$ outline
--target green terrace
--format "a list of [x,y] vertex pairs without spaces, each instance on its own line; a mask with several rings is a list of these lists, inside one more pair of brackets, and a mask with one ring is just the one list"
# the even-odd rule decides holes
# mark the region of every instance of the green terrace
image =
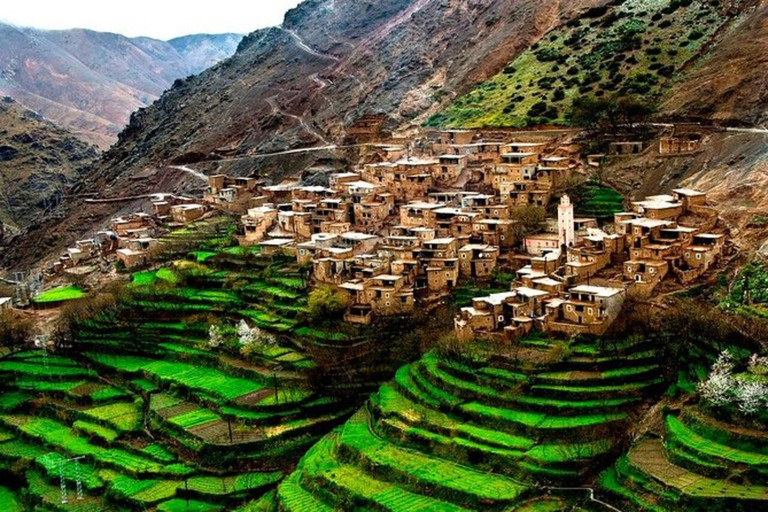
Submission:
[[[233,247],[228,233],[216,238],[192,228],[170,237],[180,251],[159,268],[137,272],[116,304],[101,314],[76,322],[73,348],[64,352],[29,351],[0,357],[0,475],[10,478],[7,492],[0,493],[4,510],[13,510],[17,502],[22,510],[233,510],[276,499],[276,485],[311,445],[349,417],[360,402],[321,395],[309,387],[308,374],[315,366],[306,349],[312,345],[343,346],[354,340],[344,333],[326,330],[309,319],[307,278],[293,260],[261,257],[257,252]],[[244,320],[259,335],[246,352],[238,334],[238,323]],[[61,505],[61,478],[69,489],[69,504]],[[84,490],[83,500],[76,500],[75,491],[78,478]],[[213,344],[211,326],[217,326],[218,340]],[[203,264],[198,250],[206,253]]]
[[545,346],[520,350],[517,356],[496,354],[472,359],[458,359],[430,352],[417,362],[399,369],[393,382],[384,385],[352,419],[319,442],[304,457],[295,472],[280,484],[277,495],[280,510],[302,511],[362,508],[397,510],[511,510],[518,506],[533,510],[566,510],[560,500],[528,500],[537,493],[533,485],[577,486],[607,464],[621,451],[621,435],[629,426],[628,408],[637,406],[662,391],[659,366],[655,362],[652,348],[644,341],[617,343],[613,349],[600,348],[586,341],[574,344],[571,357],[546,361],[547,349],[552,340],[530,339]]
[[681,415],[666,415],[663,439],[648,437],[637,442],[623,458],[601,475],[600,485],[606,495],[619,499],[636,509],[658,511],[674,509],[699,510],[756,510],[764,508],[768,502],[768,437],[765,432],[752,430],[715,419],[696,406],[684,409]]
[[41,304],[52,304],[75,300],[85,297],[85,292],[76,286],[63,286],[46,291],[36,296],[33,300],[34,303]]
[[591,182],[588,182],[585,186],[583,192],[576,202],[576,215],[592,218],[612,220],[615,213],[624,212],[624,197],[614,189]]
[[[279,471],[253,471],[263,466],[284,465],[350,414],[345,405],[331,398],[318,397],[300,388],[279,388],[277,396],[261,382],[245,379],[209,367],[138,357],[89,353],[85,359],[25,351],[0,360],[0,381],[3,387],[0,397],[0,475],[10,475],[13,482],[23,482],[21,492],[0,487],[2,510],[31,510],[36,506],[58,510],[107,510],[128,509],[184,510],[189,500],[192,510],[232,510],[255,499],[276,486],[284,474]],[[60,486],[62,478],[69,491],[69,504],[62,506]],[[83,500],[75,499],[78,479],[83,490]],[[131,390],[141,387],[147,393],[144,398]],[[152,380],[135,379],[136,372]],[[96,375],[109,376],[109,385]],[[99,371],[83,365],[94,363]],[[259,394],[272,400],[255,398]],[[115,365],[108,367],[102,359]]]

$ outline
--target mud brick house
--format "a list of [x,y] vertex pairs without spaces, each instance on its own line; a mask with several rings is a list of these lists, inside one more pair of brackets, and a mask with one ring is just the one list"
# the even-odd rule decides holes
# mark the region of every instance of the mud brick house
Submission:
[[357,201],[357,196],[353,197],[353,214],[352,218],[354,228],[362,232],[373,233],[378,231],[383,228],[385,223],[389,217],[395,214],[395,203],[393,194],[387,192],[383,193],[374,193],[368,194]]
[[396,163],[396,167],[392,172],[388,172],[385,177],[385,184],[387,188],[395,197],[397,201],[404,202],[416,200],[420,200],[427,197],[429,191],[434,185],[434,169],[439,164],[437,160],[402,159]]
[[295,241],[289,238],[277,238],[260,241],[257,245],[260,249],[261,254],[266,256],[287,255],[292,255],[296,254]]
[[204,202],[219,205],[236,202],[254,194],[259,184],[258,180],[254,178],[249,178],[231,177],[221,174],[208,177],[208,184],[204,196]]
[[524,287],[515,287],[510,291],[472,299],[472,306],[462,308],[454,323],[456,335],[462,341],[470,341],[478,337],[488,338],[498,336],[511,340],[528,333],[534,326],[534,318],[542,316],[543,312],[544,300],[551,296],[548,292]]
[[485,278],[491,275],[492,271],[496,268],[497,261],[499,254],[499,247],[482,244],[468,244],[461,247],[458,252],[459,258],[459,271],[461,277],[474,278]]
[[664,220],[669,219],[675,219],[681,215],[684,210],[682,202],[675,201],[675,197],[666,195],[661,195],[657,196],[650,196],[643,201],[633,202],[632,205],[634,211],[647,218]]
[[346,282],[338,287],[347,294],[350,305],[344,317],[346,322],[368,325],[376,315],[387,316],[408,313],[413,311],[415,305],[413,287],[403,276],[383,274],[369,279],[358,279]]
[[244,241],[246,245],[252,245],[264,239],[266,235],[274,226],[277,221],[278,211],[272,205],[264,206],[249,209],[247,214],[241,217],[241,222],[244,228]]
[[133,214],[112,219],[110,223],[111,230],[115,232],[120,237],[128,236],[131,231],[146,229],[151,229],[154,225],[151,216],[142,212]]
[[323,232],[332,232],[335,226],[346,222],[350,226],[342,232],[351,230],[350,216],[350,212],[352,204],[346,199],[329,198],[318,201],[312,217],[312,229],[314,233]]
[[688,136],[682,137],[665,137],[660,139],[659,146],[659,154],[665,155],[697,152],[701,146],[701,136],[698,134],[689,134]]
[[489,218],[474,221],[473,226],[472,239],[481,243],[499,247],[504,250],[508,250],[517,244],[519,224],[516,220],[504,220]]
[[268,236],[275,238],[292,238],[302,241],[306,241],[313,235],[312,212],[293,211],[294,204],[280,205],[277,214],[277,223],[274,229],[268,233]]
[[471,130],[447,130],[436,133],[435,139],[436,139],[432,145],[432,150],[433,154],[451,154],[450,148],[454,147],[461,146],[466,146],[472,143],[475,136],[475,132]]
[[586,279],[597,274],[601,270],[611,265],[619,254],[623,254],[625,249],[625,239],[620,235],[610,235],[595,229],[592,234],[580,237],[578,242],[573,246],[568,248],[565,275],[579,280]]
[[642,153],[644,149],[644,143],[641,141],[623,141],[619,142],[611,142],[609,145],[609,155],[617,156],[637,154]]
[[492,170],[486,177],[486,183],[492,187],[495,191],[499,192],[506,186],[508,189],[510,183],[523,182],[533,180],[538,162],[540,157],[537,153],[525,152],[527,153],[505,153],[501,155],[501,162],[495,165]]
[[454,155],[444,154],[439,156],[437,164],[433,168],[433,177],[436,182],[442,184],[448,184],[456,182],[462,173],[467,168],[468,158],[466,155]]
[[350,231],[339,235],[327,233],[312,234],[309,241],[297,244],[296,249],[297,260],[301,264],[310,262],[315,258],[330,258],[340,259],[351,258],[356,255],[368,253],[374,250],[381,239],[375,235]]
[[185,225],[201,218],[206,212],[206,207],[201,204],[180,204],[172,207],[171,210],[171,216],[174,223]]
[[149,251],[158,245],[159,241],[153,238],[142,238],[138,239],[120,239],[121,248],[116,251],[118,260],[123,264],[125,268],[129,269],[144,265],[149,261]]
[[418,259],[423,268],[426,278],[425,282],[426,288],[430,293],[442,294],[447,293],[457,284],[459,276],[458,254],[458,243],[456,238],[438,238],[423,242],[418,255]]
[[542,142],[513,142],[504,145],[503,148],[505,154],[521,154],[525,153],[542,154],[546,151],[547,144]]
[[406,227],[423,227],[431,229],[436,229],[437,223],[437,216],[436,211],[447,206],[442,203],[435,203],[420,201],[416,201],[407,204],[400,207],[400,225]]
[[333,173],[329,175],[329,185],[332,189],[336,190],[340,190],[345,189],[347,184],[353,182],[362,180],[360,173],[348,172],[342,172],[340,173]]
[[674,200],[682,203],[684,212],[693,211],[698,207],[705,207],[707,202],[707,196],[705,193],[691,189],[684,188],[673,189],[673,196]]
[[681,263],[673,267],[673,271],[681,283],[687,284],[698,278],[717,262],[722,255],[726,238],[724,234],[714,234],[702,233],[694,236],[692,242],[684,248],[683,258]]
[[561,240],[557,233],[538,233],[540,234],[529,235],[524,238],[524,247],[527,254],[535,255],[539,256],[551,252],[559,251],[561,247]]
[[465,210],[461,208],[448,207],[445,207],[434,210],[435,218],[435,227],[438,237],[453,237],[458,239],[469,240],[473,231],[473,222],[484,218],[481,214]]
[[589,334],[600,335],[604,334],[619,314],[626,296],[626,290],[622,288],[605,287],[582,285],[571,288],[564,299],[550,301],[545,306],[546,316],[543,323],[544,331],[551,331],[560,332],[572,335],[581,334]]

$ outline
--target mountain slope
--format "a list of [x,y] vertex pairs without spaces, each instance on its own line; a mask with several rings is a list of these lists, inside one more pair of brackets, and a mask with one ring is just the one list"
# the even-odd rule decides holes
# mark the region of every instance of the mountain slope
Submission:
[[15,231],[28,225],[35,217],[62,200],[64,192],[72,183],[81,179],[97,156],[97,151],[67,132],[45,121],[38,115],[25,109],[7,97],[0,100],[0,224],[6,225],[6,231]]
[[107,148],[126,123],[131,112],[152,102],[176,79],[197,73],[231,54],[236,48],[238,37],[230,34],[218,36],[190,36],[179,42],[166,42],[145,38],[130,39],[120,35],[87,30],[43,31],[0,24],[0,93],[11,96],[86,140]]
[[442,112],[429,120],[430,125],[454,127],[520,126],[567,122],[566,113],[573,99],[586,95],[600,95],[613,92],[639,96],[651,103],[662,100],[661,113],[739,123],[765,118],[768,82],[761,71],[768,48],[766,36],[768,3],[751,1],[717,2],[694,0],[624,0],[611,2],[612,6],[595,9],[548,34],[529,50],[510,62],[503,71],[451,104]]
[[768,76],[765,71],[768,67],[768,1],[763,0],[739,17],[729,31],[724,34],[706,58],[692,66],[677,83],[673,84],[661,106],[662,111],[683,117],[711,119],[725,123],[757,125],[768,123]]

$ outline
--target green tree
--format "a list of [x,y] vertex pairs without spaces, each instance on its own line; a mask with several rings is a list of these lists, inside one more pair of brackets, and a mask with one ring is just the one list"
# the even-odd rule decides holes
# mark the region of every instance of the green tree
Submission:
[[321,286],[310,292],[308,299],[308,305],[311,317],[316,320],[322,321],[340,318],[346,310],[349,302],[346,296],[341,292],[329,286]]
[[10,349],[12,352],[23,348],[25,344],[31,341],[34,328],[34,322],[32,318],[12,310],[0,310],[0,346]]

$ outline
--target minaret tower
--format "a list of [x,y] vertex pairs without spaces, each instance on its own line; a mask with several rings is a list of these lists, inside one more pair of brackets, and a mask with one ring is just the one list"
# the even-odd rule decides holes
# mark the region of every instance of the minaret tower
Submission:
[[564,194],[561,198],[558,208],[558,227],[559,241],[561,246],[572,247],[575,242],[574,215],[574,211],[573,206],[568,195]]

